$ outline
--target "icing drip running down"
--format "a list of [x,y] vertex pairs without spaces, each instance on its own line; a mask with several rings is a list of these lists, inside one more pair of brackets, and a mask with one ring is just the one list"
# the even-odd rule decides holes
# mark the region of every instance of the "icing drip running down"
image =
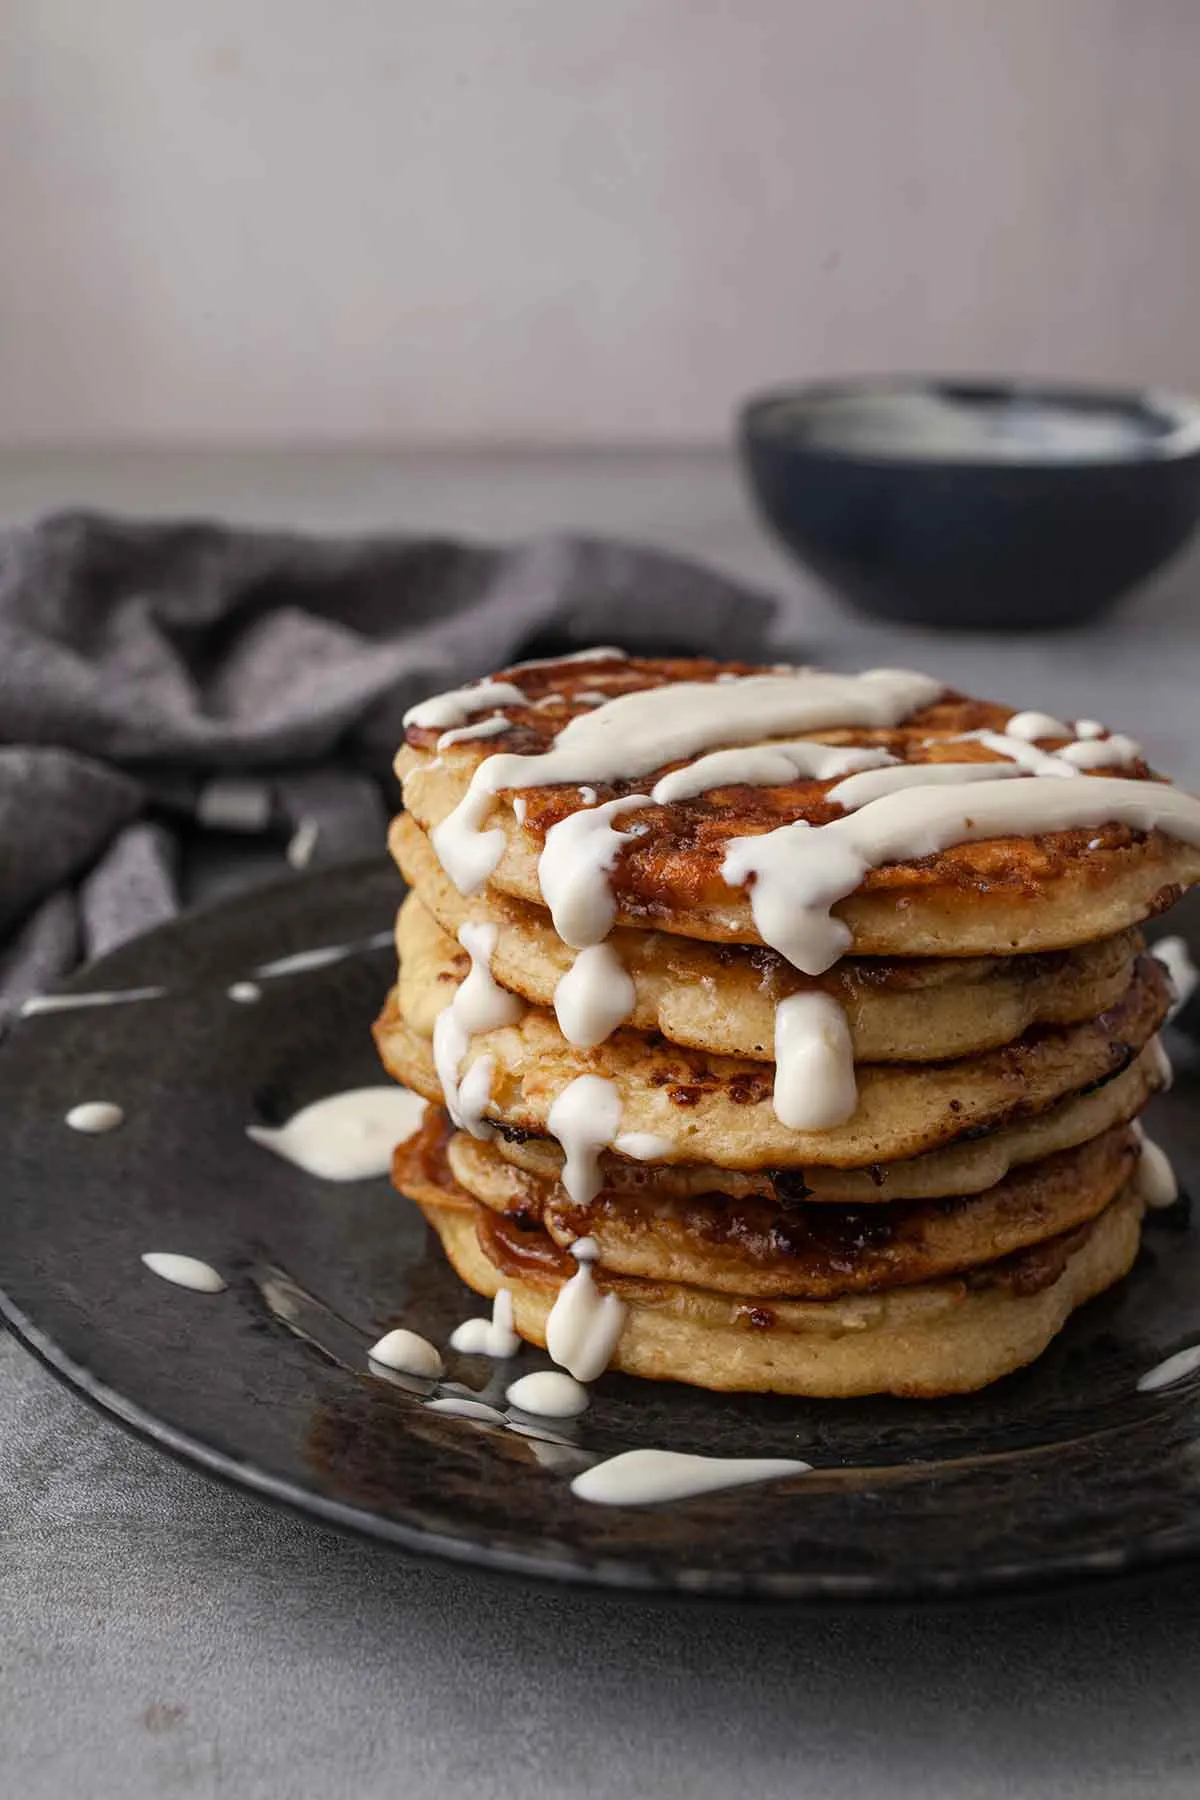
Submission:
[[649,795],[632,795],[569,815],[548,830],[538,864],[539,885],[559,937],[572,948],[587,948],[606,937],[615,919],[616,903],[608,877],[624,844],[644,832],[644,826],[621,833],[611,822],[627,811],[652,804]]
[[435,1063],[446,1107],[454,1123],[478,1139],[492,1135],[492,1128],[482,1116],[490,1098],[494,1059],[486,1056],[478,1059],[464,1079],[460,1072],[474,1035],[517,1023],[525,1010],[521,1001],[496,983],[490,968],[500,931],[493,922],[466,924],[458,932],[458,941],[472,959],[469,974],[435,1021],[433,1042]]
[[1169,1357],[1141,1377],[1136,1385],[1139,1392],[1151,1392],[1170,1386],[1182,1380],[1200,1367],[1200,1344],[1183,1349]]
[[592,1267],[599,1251],[594,1239],[581,1238],[571,1248],[578,1265],[577,1272],[560,1288],[545,1324],[546,1348],[552,1359],[580,1383],[596,1380],[608,1366],[622,1331],[626,1308],[613,1293],[601,1293],[595,1285]]
[[[941,695],[940,682],[904,671],[874,670],[858,677],[783,668],[772,675],[736,676],[625,693],[571,718],[543,753],[488,755],[477,765],[462,801],[430,834],[442,867],[463,893],[474,892],[495,869],[505,850],[504,831],[484,828],[496,796],[505,791],[519,822],[526,807],[520,790],[555,784],[577,787],[583,806],[548,829],[538,863],[538,885],[560,940],[581,953],[555,987],[554,1008],[564,1038],[583,1049],[597,1046],[632,1015],[634,983],[606,941],[617,914],[612,874],[624,846],[653,827],[641,821],[621,830],[625,814],[691,798],[724,786],[785,784],[800,779],[836,781],[826,797],[846,814],[819,828],[800,822],[729,843],[721,872],[730,887],[750,886],[750,905],[760,938],[806,974],[819,975],[852,947],[850,930],[832,911],[874,870],[979,839],[1123,823],[1200,843],[1200,803],[1163,785],[1081,776],[1081,771],[1127,762],[1141,751],[1128,737],[1106,737],[1096,720],[1073,727],[1045,712],[1014,713],[1003,731],[965,732],[1000,761],[905,764],[878,747],[846,747],[802,739],[769,741],[775,733],[897,726]],[[832,996],[794,995],[776,1008],[776,1115],[792,1129],[827,1130],[851,1117],[857,1102],[851,1034]],[[564,1187],[579,1205],[600,1191],[599,1156],[618,1136],[622,1108],[614,1084],[591,1075],[577,1079],[553,1102],[548,1125],[565,1150]],[[469,1071],[476,1092],[469,1108],[457,1083],[470,1036],[452,1008],[435,1030],[435,1051],[448,1107],[457,1124],[485,1136],[492,1067],[483,1057]],[[596,804],[599,783],[632,780],[677,761],[650,790]],[[653,1159],[673,1147],[653,1134],[637,1134],[646,1147],[621,1153]],[[1069,739],[1057,752],[1037,742]]]
[[141,1261],[152,1273],[173,1284],[193,1291],[214,1294],[224,1291],[227,1285],[220,1273],[203,1261],[187,1255],[162,1252],[147,1252],[142,1255]]
[[513,1327],[513,1309],[511,1293],[507,1288],[500,1288],[494,1297],[491,1320],[471,1318],[460,1324],[451,1335],[450,1344],[453,1349],[465,1354],[485,1355],[497,1359],[507,1359],[514,1355],[521,1342]]
[[1172,1089],[1174,1082],[1174,1069],[1160,1034],[1155,1034],[1149,1047],[1153,1059],[1155,1071],[1161,1091],[1168,1092]]
[[888,863],[908,861],[975,840],[1110,824],[1127,824],[1144,831],[1159,827],[1188,844],[1200,844],[1200,802],[1181,791],[1156,783],[1095,777],[1084,780],[978,782],[967,792],[930,786],[888,795],[845,817],[818,828],[799,821],[756,836],[731,840],[722,869],[727,883],[738,887],[753,879],[751,906],[757,929],[765,942],[808,975],[821,974],[852,947],[850,929],[831,915],[831,908],[858,888],[867,872]]
[[420,1097],[399,1086],[377,1086],[350,1090],[318,1100],[297,1112],[282,1127],[247,1126],[249,1138],[310,1174],[331,1181],[352,1181],[385,1174],[389,1170],[394,1147],[414,1132],[426,1105]]
[[123,1123],[125,1115],[121,1107],[109,1102],[85,1102],[72,1107],[65,1116],[65,1122],[71,1129],[88,1134],[102,1134],[117,1128]]
[[457,1087],[458,1123],[474,1137],[482,1140],[492,1136],[494,1128],[484,1115],[491,1100],[491,1093],[495,1070],[495,1059],[489,1055],[478,1057]]
[[[475,892],[497,867],[506,846],[502,830],[482,831],[495,797],[504,789],[626,780],[719,746],[754,744],[779,733],[841,727],[890,727],[941,693],[942,683],[910,672],[879,670],[856,676],[816,673],[741,677],[727,683],[678,683],[666,705],[661,688],[621,694],[594,711],[571,718],[547,751],[537,755],[499,754],[485,758],[476,768],[462,801],[430,834],[441,864],[463,894]],[[438,724],[441,718],[415,717],[424,709],[416,707],[407,722]],[[446,696],[422,704],[437,710]]]
[[396,1328],[385,1334],[368,1351],[368,1360],[390,1370],[432,1380],[440,1378],[444,1372],[443,1360],[434,1345],[418,1334],[403,1328]]
[[606,1040],[634,1012],[635,987],[616,950],[606,941],[586,947],[578,953],[571,968],[557,983],[554,994],[554,1010],[564,1037],[571,1043],[583,1048],[591,1048]]
[[1178,1182],[1169,1159],[1160,1146],[1147,1138],[1139,1125],[1140,1150],[1137,1177],[1138,1190],[1148,1209],[1161,1210],[1173,1205],[1179,1196]]
[[774,1109],[781,1123],[796,1130],[825,1130],[844,1123],[853,1113],[858,1101],[851,1033],[842,1007],[830,995],[817,992],[795,994],[778,1003],[775,1019],[775,1060]]
[[1160,939],[1151,946],[1153,955],[1165,966],[1175,992],[1174,1000],[1168,1015],[1168,1021],[1174,1018],[1188,1002],[1196,988],[1200,975],[1192,959],[1188,946],[1182,937],[1176,935]]
[[547,1116],[547,1129],[559,1142],[565,1155],[561,1181],[565,1190],[575,1205],[585,1205],[595,1198],[603,1185],[598,1161],[601,1151],[609,1147],[618,1133],[622,1114],[622,1105],[616,1084],[602,1077],[586,1075],[574,1078],[556,1097]]
[[642,1449],[625,1452],[592,1466],[574,1478],[570,1487],[577,1498],[600,1505],[621,1506],[650,1505],[685,1499],[730,1488],[809,1473],[812,1465],[796,1459],[717,1458],[669,1451]]
[[579,1416],[588,1408],[589,1398],[586,1388],[563,1370],[535,1371],[522,1377],[508,1387],[505,1397],[509,1404],[523,1411],[549,1418],[570,1418]]

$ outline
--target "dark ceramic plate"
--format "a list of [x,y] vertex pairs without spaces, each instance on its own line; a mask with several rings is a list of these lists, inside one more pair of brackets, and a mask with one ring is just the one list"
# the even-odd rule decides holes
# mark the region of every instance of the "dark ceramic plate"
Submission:
[[[367,1030],[392,971],[386,946],[266,984],[259,1005],[237,1005],[225,990],[268,958],[386,930],[399,896],[395,875],[373,864],[318,874],[226,903],[129,944],[75,982],[82,990],[163,984],[164,999],[30,1017],[0,1047],[0,1109],[7,1141],[0,1187],[0,1302],[13,1329],[50,1367],[119,1420],[200,1467],[320,1517],[406,1547],[509,1570],[634,1589],[781,1599],[895,1598],[988,1592],[1161,1563],[1200,1551],[1200,1378],[1148,1396],[1135,1392],[1138,1375],[1200,1334],[1200,1234],[1167,1216],[1151,1228],[1139,1267],[1116,1295],[1088,1307],[1036,1367],[969,1401],[835,1404],[721,1396],[607,1376],[582,1423],[540,1439],[427,1410],[421,1394],[365,1374],[365,1346],[399,1320],[442,1344],[457,1321],[481,1309],[445,1266],[418,1216],[381,1179],[336,1186],[309,1177],[246,1140],[248,1121],[276,1122],[319,1095],[379,1079]],[[640,1445],[738,1455],[800,1455],[818,1466],[810,1476],[653,1510],[605,1509],[573,1499],[568,1477],[595,1456]],[[1182,1074],[1152,1124],[1185,1176],[1200,1165],[1196,1075]],[[147,1249],[183,1251],[212,1262],[231,1277],[223,1296],[191,1295],[148,1274],[138,1260]],[[128,1113],[121,1130],[91,1138],[63,1126],[66,1110],[81,1099],[113,1099]],[[512,1375],[479,1359],[450,1357],[450,1378],[497,1398]],[[544,1361],[526,1348],[522,1368]]]

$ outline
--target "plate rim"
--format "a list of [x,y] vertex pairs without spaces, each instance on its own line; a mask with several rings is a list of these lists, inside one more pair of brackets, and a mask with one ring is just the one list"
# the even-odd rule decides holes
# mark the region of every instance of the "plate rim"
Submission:
[[[408,1554],[482,1572],[584,1589],[610,1597],[818,1608],[948,1604],[1030,1596],[1160,1572],[1200,1560],[1200,1506],[1190,1527],[1177,1528],[1169,1542],[1141,1536],[1101,1551],[1070,1552],[967,1570],[895,1569],[862,1575],[830,1570],[746,1572],[693,1567],[661,1561],[640,1562],[618,1552],[602,1557],[564,1555],[559,1551],[531,1551],[417,1525],[335,1497],[232,1454],[134,1400],[69,1353],[16,1302],[0,1280],[0,1318],[20,1347],[72,1392],[138,1440],[193,1471],[327,1526]],[[64,994],[85,988],[98,972],[132,948],[174,935],[198,921],[242,914],[247,906],[315,890],[358,872],[399,876],[385,857],[368,855],[258,882],[184,911],[75,969],[51,991]],[[18,1031],[12,1027],[0,1036],[0,1066],[21,1053]]]
[[1092,1583],[1111,1583],[1195,1563],[1200,1555],[1200,1527],[1192,1538],[1160,1546],[1136,1541],[1112,1550],[991,1566],[971,1573],[854,1576],[836,1572],[725,1573],[656,1563],[653,1568],[616,1556],[599,1561],[527,1553],[416,1526],[334,1498],[238,1459],[163,1419],[94,1375],[40,1329],[0,1286],[0,1317],[19,1346],[63,1385],[133,1437],[195,1473],[326,1526],[425,1560],[445,1561],[469,1570],[584,1589],[599,1596],[792,1607],[872,1609],[900,1605],[930,1606],[1046,1596]]

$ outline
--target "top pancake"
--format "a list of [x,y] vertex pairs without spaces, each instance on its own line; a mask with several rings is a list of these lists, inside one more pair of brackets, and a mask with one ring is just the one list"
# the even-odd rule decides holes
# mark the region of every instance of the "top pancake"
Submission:
[[[982,955],[1068,947],[1117,933],[1167,906],[1200,877],[1200,850],[1158,831],[1104,823],[1087,828],[981,840],[869,870],[856,891],[832,909],[852,933],[854,952],[861,955]],[[721,871],[729,842],[799,821],[820,826],[846,816],[827,796],[837,782],[798,779],[774,786],[735,785],[631,811],[620,819],[622,832],[643,824],[648,829],[623,844],[610,874],[618,923],[717,942],[763,943],[751,912],[749,888],[729,886]],[[498,751],[529,755],[545,752],[569,720],[593,710],[596,698],[772,671],[713,659],[615,659],[554,662],[502,672],[493,679],[516,684],[527,700],[503,703],[504,728],[436,750],[439,731],[410,724],[397,764],[408,810],[426,831],[438,826],[462,799],[476,766]],[[963,733],[1004,731],[1012,709],[947,692],[891,729],[838,728],[783,734],[787,740],[882,749],[905,763],[997,763],[1007,759]],[[488,880],[492,889],[541,904],[537,864],[549,828],[594,800],[573,783],[519,790],[518,820],[512,790],[502,790],[491,807],[486,826],[503,832],[504,852]],[[647,789],[677,761],[627,780],[591,782],[599,803]],[[1139,758],[1094,773],[1142,781],[1156,779],[1144,761]],[[1065,743],[1062,737],[1038,740],[1049,751]]]

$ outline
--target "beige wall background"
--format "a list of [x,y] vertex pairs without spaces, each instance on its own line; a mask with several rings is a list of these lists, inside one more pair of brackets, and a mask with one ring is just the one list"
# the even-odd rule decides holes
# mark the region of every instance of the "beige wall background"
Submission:
[[736,398],[763,383],[822,372],[904,368],[995,369],[1200,386],[1200,2],[1179,0],[203,0],[5,0],[0,115],[0,442],[706,442],[723,437]]

